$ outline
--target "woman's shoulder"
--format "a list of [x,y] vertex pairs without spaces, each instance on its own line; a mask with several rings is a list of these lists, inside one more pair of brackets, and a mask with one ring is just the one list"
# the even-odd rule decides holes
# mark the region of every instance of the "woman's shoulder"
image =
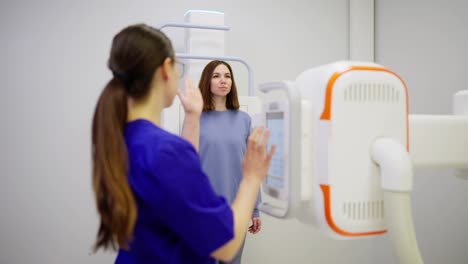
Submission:
[[148,164],[152,164],[152,167],[166,168],[170,168],[172,166],[181,166],[181,164],[195,164],[200,161],[197,156],[198,155],[193,145],[183,138],[171,133],[167,131],[163,131],[159,136],[159,138],[153,137],[148,143],[145,149],[146,157],[152,158],[149,160],[147,160]]
[[159,149],[163,151],[170,151],[185,150],[193,148],[192,144],[181,136],[177,135],[163,129],[160,129],[160,133],[158,133],[154,139],[159,141]]
[[146,121],[140,121],[138,122],[134,122],[127,127],[126,135],[127,137],[127,143],[131,145],[139,145],[139,147],[148,148],[148,149],[166,151],[175,150],[183,148],[190,148],[192,145],[186,140],[181,137],[163,129],[157,126]]
[[246,112],[241,110],[236,110],[236,119],[238,123],[243,124],[242,126],[246,128],[247,133],[249,133],[251,127],[251,123],[252,123],[250,115]]
[[250,115],[246,112],[242,110],[234,110],[235,114],[244,119],[249,120],[251,119]]

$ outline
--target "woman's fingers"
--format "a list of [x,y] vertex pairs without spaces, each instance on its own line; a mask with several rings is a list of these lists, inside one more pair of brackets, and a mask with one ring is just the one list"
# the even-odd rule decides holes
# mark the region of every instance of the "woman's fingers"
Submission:
[[276,145],[273,144],[270,149],[267,155],[266,159],[268,163],[269,165],[270,163],[270,162],[276,150]]
[[259,149],[260,151],[264,151],[266,150],[266,146],[267,146],[270,134],[269,130],[267,129],[265,129],[263,134],[262,139],[259,145]]
[[258,219],[257,224],[257,228],[256,233],[258,233],[261,229],[262,223],[261,219]]
[[272,145],[267,154],[267,147],[270,136],[270,134],[269,130],[264,128],[265,127],[258,127],[253,130],[253,131],[249,137],[248,141],[248,147],[252,151],[260,152],[258,153],[261,155],[266,153],[266,157],[265,158],[268,163],[269,163],[272,158],[273,155],[276,150],[276,145]]
[[248,139],[248,148],[249,148],[251,152],[255,150],[258,144],[258,139],[259,139],[261,134],[263,130],[263,128],[261,127],[256,127],[250,135]]

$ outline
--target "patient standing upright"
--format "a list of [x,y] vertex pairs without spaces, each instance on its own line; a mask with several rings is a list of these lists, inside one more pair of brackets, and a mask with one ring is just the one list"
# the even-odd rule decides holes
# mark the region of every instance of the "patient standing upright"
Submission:
[[[239,104],[236,86],[231,66],[227,63],[223,61],[215,60],[207,64],[204,69],[199,83],[204,103],[203,110],[200,121],[200,130],[199,153],[203,169],[208,176],[215,190],[218,194],[222,195],[231,203],[233,202],[239,187],[242,177],[242,165],[243,157],[246,151],[247,141],[251,128],[251,118],[247,113],[239,110]],[[261,228],[261,220],[259,216],[258,205],[260,201],[260,194],[257,199],[256,206],[252,215],[252,224],[249,228],[250,233],[255,234],[259,232]],[[243,244],[237,255],[230,263],[240,263],[243,249]]]

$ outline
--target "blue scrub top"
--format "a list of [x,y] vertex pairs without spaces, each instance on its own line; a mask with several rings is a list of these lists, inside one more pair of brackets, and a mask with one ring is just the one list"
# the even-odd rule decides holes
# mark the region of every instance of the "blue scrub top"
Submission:
[[201,167],[198,155],[192,144],[179,137],[161,129],[149,121],[141,119],[127,123],[125,130],[125,138],[129,160],[129,171],[128,180],[134,194],[138,209],[138,214],[133,236],[129,250],[120,249],[115,263],[216,263],[209,255],[234,237],[233,213],[228,202],[222,197],[216,194]]

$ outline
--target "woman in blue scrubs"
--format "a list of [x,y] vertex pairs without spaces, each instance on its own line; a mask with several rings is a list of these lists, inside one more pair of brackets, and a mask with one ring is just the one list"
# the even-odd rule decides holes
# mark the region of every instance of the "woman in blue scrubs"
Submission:
[[[205,67],[200,78],[199,86],[204,101],[200,124],[200,131],[199,154],[203,169],[206,173],[216,192],[224,197],[231,203],[235,200],[242,177],[242,161],[246,150],[248,137],[250,133],[251,125],[251,118],[247,113],[239,110],[239,103],[236,84],[231,66],[226,61],[215,60],[208,63]],[[249,228],[250,233],[255,234],[261,230],[261,221],[257,206],[261,199],[257,199],[255,208],[252,215],[252,224]],[[243,244],[235,257],[229,264],[241,264]]]
[[[254,207],[260,184],[267,172],[274,149],[266,150],[269,133],[261,128],[255,129],[249,137],[247,149],[242,164],[243,177],[235,201],[231,205],[222,197],[216,194],[202,169],[196,149],[198,145],[200,119],[203,103],[199,90],[187,82],[185,91],[177,93],[179,75],[171,42],[161,31],[139,23],[125,28],[114,37],[108,63],[113,76],[102,91],[95,109],[92,126],[93,185],[100,221],[95,248],[119,248],[116,263],[214,263],[215,259],[227,261],[233,258],[243,241]],[[185,111],[183,139],[160,128],[161,111],[172,104],[176,92],[179,96]]]

